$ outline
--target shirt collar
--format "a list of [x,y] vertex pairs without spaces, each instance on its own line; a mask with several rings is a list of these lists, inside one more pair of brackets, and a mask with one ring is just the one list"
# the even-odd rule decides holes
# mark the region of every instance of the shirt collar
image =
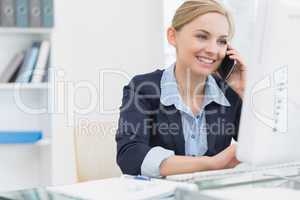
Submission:
[[[177,84],[174,72],[175,67],[175,63],[174,63],[163,72],[161,80],[161,93],[160,102],[164,105],[166,106],[175,105],[176,108],[183,111],[186,110],[178,90]],[[205,87],[204,107],[210,103],[215,102],[221,105],[226,106],[231,106],[229,102],[217,84],[214,78],[210,75],[209,75],[206,82]]]

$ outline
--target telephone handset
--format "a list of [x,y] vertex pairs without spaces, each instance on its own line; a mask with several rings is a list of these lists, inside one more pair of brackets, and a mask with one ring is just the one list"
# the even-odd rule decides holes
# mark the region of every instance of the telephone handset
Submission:
[[230,76],[234,70],[235,69],[236,61],[232,59],[229,58],[229,55],[226,55],[221,64],[219,68],[218,67],[218,72],[222,79],[227,80]]

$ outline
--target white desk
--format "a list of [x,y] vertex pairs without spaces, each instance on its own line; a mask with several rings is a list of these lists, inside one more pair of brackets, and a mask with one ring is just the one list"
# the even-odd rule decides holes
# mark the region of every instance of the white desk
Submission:
[[[272,199],[283,199],[280,197],[288,195],[290,199],[300,199],[300,186],[298,182],[293,183],[282,180],[274,180],[262,182],[257,182],[232,185],[224,185],[213,182],[216,184],[210,184],[212,187],[201,188],[201,185],[190,184],[173,182],[163,180],[153,179],[150,181],[138,180],[119,177],[121,178],[114,178],[87,182],[70,185],[45,188],[38,188],[20,191],[11,192],[4,194],[0,194],[0,198],[5,197],[10,200],[62,200],[72,200],[95,199],[112,200],[110,199],[135,200],[155,199],[164,200],[175,200],[174,193],[177,195],[181,192],[185,198],[179,198],[177,199],[191,200],[201,196],[207,196],[203,199],[221,199],[225,197],[232,200],[249,198],[254,200],[253,196],[258,197],[272,197]],[[184,189],[177,189],[180,188],[188,188],[188,190]]]
[[184,188],[195,191],[197,191],[197,186],[194,184],[174,182],[159,179],[143,180],[138,180],[131,177],[125,177],[123,176],[119,178],[114,178],[88,182],[71,185],[55,187],[50,187],[46,190],[53,192],[73,197],[85,199],[93,199],[97,200],[101,198],[102,199],[140,200],[153,199],[163,199],[174,195],[175,189],[179,187]]

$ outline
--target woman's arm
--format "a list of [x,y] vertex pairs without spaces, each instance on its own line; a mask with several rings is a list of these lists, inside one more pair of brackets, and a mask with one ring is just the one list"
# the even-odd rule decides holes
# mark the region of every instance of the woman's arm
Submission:
[[162,176],[166,176],[184,173],[190,173],[198,171],[203,171],[210,170],[210,159],[212,158],[205,156],[198,157],[182,156],[176,156],[176,155],[170,157],[164,161],[162,163],[160,167],[160,175]]
[[162,176],[166,176],[179,174],[184,173],[191,173],[200,171],[215,170],[222,169],[231,168],[235,166],[239,163],[235,156],[236,149],[236,145],[232,145],[227,148],[218,154],[212,157],[204,156],[199,157],[181,156],[172,156],[167,159],[163,161],[160,167],[160,175]]

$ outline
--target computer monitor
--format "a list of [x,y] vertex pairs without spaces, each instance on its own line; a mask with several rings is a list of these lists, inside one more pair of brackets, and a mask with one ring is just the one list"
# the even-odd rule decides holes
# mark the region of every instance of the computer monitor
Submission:
[[252,53],[248,67],[247,82],[243,105],[237,148],[237,158],[242,162],[253,165],[267,165],[284,163],[289,162],[300,161],[300,1],[296,0],[256,0],[257,8],[256,12],[251,45]]

